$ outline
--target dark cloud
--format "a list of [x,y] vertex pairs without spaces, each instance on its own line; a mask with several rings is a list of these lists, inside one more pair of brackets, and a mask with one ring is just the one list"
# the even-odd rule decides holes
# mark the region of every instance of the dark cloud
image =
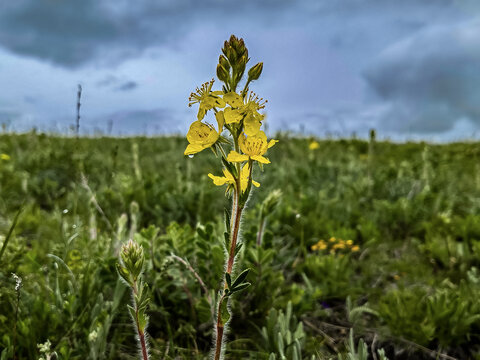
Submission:
[[137,83],[134,81],[128,81],[123,83],[117,87],[116,88],[117,91],[129,91],[133,90],[138,87],[138,83]]
[[395,131],[427,133],[444,132],[452,129],[456,121],[467,119],[480,126],[480,67],[480,19],[457,24],[440,26],[431,26],[391,46],[381,53],[365,72],[365,78],[377,94],[392,105],[391,110],[386,116],[384,126]]
[[138,82],[131,80],[125,80],[120,77],[110,74],[99,81],[97,81],[95,85],[100,88],[109,88],[115,91],[130,91],[136,89],[138,86]]
[[17,0],[0,6],[0,45],[13,52],[45,60],[66,67],[77,67],[89,62],[118,62],[132,56],[138,56],[140,52],[152,46],[164,44],[173,41],[192,28],[193,24],[198,21],[222,21],[227,13],[236,16],[245,16],[245,13],[260,14],[264,8],[279,10],[292,2],[287,0],[273,0],[232,2],[220,5],[218,0],[207,0],[200,3],[195,0],[138,0],[133,3],[125,0]]

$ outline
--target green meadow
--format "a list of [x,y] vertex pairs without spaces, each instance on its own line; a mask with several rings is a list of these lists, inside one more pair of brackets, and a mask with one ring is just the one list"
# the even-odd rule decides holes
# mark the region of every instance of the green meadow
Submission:
[[[279,142],[267,154],[272,163],[252,170],[260,186],[252,190],[241,225],[237,269],[251,268],[246,280],[253,285],[230,300],[232,317],[227,335],[226,359],[480,359],[480,147],[478,143],[429,144],[350,139],[342,140],[315,139],[279,133]],[[72,138],[33,133],[0,135],[0,359],[138,359],[138,349],[131,318],[127,308],[132,296],[116,270],[121,245],[132,239],[142,246],[145,256],[143,280],[149,285],[148,332],[151,359],[208,359],[212,345],[214,310],[224,271],[224,208],[228,206],[224,188],[215,186],[207,173],[219,175],[218,158],[208,149],[190,158],[183,155],[187,142],[184,137]]]

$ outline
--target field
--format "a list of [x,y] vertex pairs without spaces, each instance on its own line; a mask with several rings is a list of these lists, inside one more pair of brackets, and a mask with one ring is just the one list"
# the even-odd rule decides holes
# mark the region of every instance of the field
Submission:
[[[381,359],[381,348],[389,359],[480,359],[480,146],[476,143],[429,144],[355,140],[317,140],[283,134],[268,155],[272,162],[263,174],[256,166],[255,177],[261,184],[248,202],[241,228],[242,247],[238,255],[241,268],[251,268],[248,279],[253,285],[232,300],[233,315],[228,336],[227,359],[249,359],[363,359],[362,351],[369,352],[369,359]],[[212,343],[212,309],[224,270],[225,254],[223,248],[225,189],[213,185],[207,174],[218,170],[218,160],[209,149],[190,159],[182,154],[187,143],[183,137],[137,138],[66,138],[33,133],[0,135],[0,359],[53,359],[54,351],[58,359],[136,359],[138,351],[127,306],[131,297],[116,270],[120,246],[132,237],[143,246],[146,255],[145,278],[150,296],[148,332],[152,359],[207,359]],[[278,188],[282,191],[278,203],[264,201]],[[263,237],[257,231],[264,225]]]

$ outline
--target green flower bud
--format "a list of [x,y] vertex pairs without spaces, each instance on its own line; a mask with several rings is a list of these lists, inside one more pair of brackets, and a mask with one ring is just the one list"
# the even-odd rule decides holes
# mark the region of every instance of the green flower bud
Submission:
[[228,82],[229,76],[229,71],[226,69],[220,64],[217,65],[217,71],[216,69],[218,79],[221,81],[226,82],[224,83]]
[[228,71],[230,69],[230,65],[226,57],[222,55],[220,55],[219,58],[219,64],[223,67]]
[[248,72],[248,81],[250,81],[257,80],[260,76],[262,72],[263,68],[263,62],[260,62],[253,66]]
[[123,263],[116,266],[121,276],[128,282],[136,281],[142,272],[144,263],[144,256],[143,249],[140,245],[130,239],[127,243],[122,246],[120,254],[121,259]]

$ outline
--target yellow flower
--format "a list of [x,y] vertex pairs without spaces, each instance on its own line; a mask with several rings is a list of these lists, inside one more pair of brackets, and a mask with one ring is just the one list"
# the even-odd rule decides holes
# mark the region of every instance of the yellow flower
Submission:
[[207,112],[209,110],[215,107],[223,108],[226,105],[224,100],[219,96],[224,94],[222,91],[211,91],[214,81],[213,79],[209,82],[204,83],[200,88],[197,87],[195,92],[190,94],[189,103],[189,107],[196,103],[200,103],[199,110],[197,116],[197,120],[202,120]]
[[313,151],[314,150],[318,149],[320,146],[320,144],[316,141],[312,141],[311,143],[310,141],[309,148],[309,149]]
[[244,131],[247,136],[251,136],[255,135],[260,131],[261,123],[264,120],[265,116],[257,111],[265,107],[266,100],[264,101],[255,94],[251,92],[248,99],[246,104],[243,110],[244,116]]
[[351,250],[353,252],[358,252],[360,249],[361,248],[357,245],[356,245],[352,247]]
[[327,248],[327,244],[322,240],[321,240],[317,243],[319,250],[325,250]]
[[250,159],[255,160],[261,163],[265,164],[269,164],[271,162],[263,156],[266,153],[267,149],[275,145],[278,140],[270,140],[270,142],[267,142],[267,138],[265,133],[263,131],[259,131],[256,135],[247,137],[243,134],[240,136],[239,141],[240,149],[245,154],[241,154],[235,151],[230,152],[227,157],[227,161],[234,162],[241,162],[246,161]]
[[189,130],[187,134],[187,139],[189,143],[184,153],[186,155],[191,155],[199,152],[213,145],[219,138],[219,134],[212,125],[202,123],[201,121],[194,121],[191,125]]
[[250,94],[245,104],[244,103],[242,96],[234,92],[230,92],[224,95],[223,100],[231,107],[225,108],[225,121],[227,124],[238,123],[243,120],[244,122],[244,131],[247,136],[251,136],[255,135],[260,131],[261,123],[264,119],[264,115],[259,113],[258,110],[263,109],[265,106],[266,101],[264,101],[252,92]]
[[[209,172],[208,177],[212,179],[215,185],[220,186],[227,184],[231,185],[236,186],[236,182],[234,177],[228,170],[224,168],[223,170],[224,176],[216,176],[210,173]],[[250,174],[250,168],[248,163],[241,169],[240,180],[241,191],[244,192],[248,185],[248,181]],[[257,187],[261,185],[252,179],[252,184]]]
[[331,237],[329,240],[329,242],[336,242],[336,238],[335,237]]
[[0,153],[0,159],[2,160],[6,160],[6,161],[10,160],[10,156],[7,154],[2,153],[1,155]]
[[348,246],[352,246],[353,245],[353,241],[351,240],[347,240],[346,243]]
[[333,248],[336,249],[343,249],[345,248],[345,244],[343,243],[338,243],[334,245]]
[[187,134],[187,139],[189,143],[184,153],[186,155],[191,155],[199,152],[213,145],[218,139],[222,131],[225,120],[223,111],[218,111],[215,115],[217,121],[218,129],[218,133],[212,125],[203,123],[199,120],[195,121],[191,124],[190,128]]

